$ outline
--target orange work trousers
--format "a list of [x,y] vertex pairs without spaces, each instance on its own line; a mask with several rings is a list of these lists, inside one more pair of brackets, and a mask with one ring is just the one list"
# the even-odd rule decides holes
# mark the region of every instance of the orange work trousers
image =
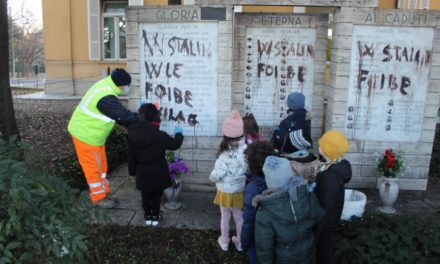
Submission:
[[105,149],[105,145],[101,146],[93,146],[85,143],[72,136],[73,141],[78,159],[86,178],[89,188],[89,193],[91,200],[95,203],[105,198],[110,191],[108,182],[106,178],[107,174],[107,161]]

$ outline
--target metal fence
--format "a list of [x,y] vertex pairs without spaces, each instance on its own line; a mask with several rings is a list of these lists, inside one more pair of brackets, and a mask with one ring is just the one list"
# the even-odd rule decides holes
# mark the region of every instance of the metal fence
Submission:
[[76,106],[86,91],[97,81],[103,77],[99,74],[91,74],[77,78],[49,79],[44,75],[38,75],[26,78],[11,78],[10,83],[14,104],[14,108],[16,112],[24,111],[50,113],[70,114]]

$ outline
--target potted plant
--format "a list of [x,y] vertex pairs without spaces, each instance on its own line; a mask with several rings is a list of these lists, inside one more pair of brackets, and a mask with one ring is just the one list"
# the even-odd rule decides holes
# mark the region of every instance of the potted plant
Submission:
[[177,201],[177,199],[180,193],[182,188],[181,177],[189,172],[189,168],[183,160],[175,156],[174,152],[169,151],[171,152],[167,152],[166,157],[168,163],[168,167],[170,175],[172,181],[172,185],[168,188],[163,191],[168,201],[165,203],[164,208],[168,210],[177,210],[181,208],[181,203]]
[[381,172],[381,176],[378,181],[379,194],[383,204],[383,206],[379,207],[379,211],[389,214],[394,214],[396,211],[393,206],[393,205],[397,198],[399,192],[398,175],[405,170],[405,165],[402,156],[402,151],[395,152],[391,149],[386,149],[383,154],[378,154],[376,160],[377,164],[376,169]]

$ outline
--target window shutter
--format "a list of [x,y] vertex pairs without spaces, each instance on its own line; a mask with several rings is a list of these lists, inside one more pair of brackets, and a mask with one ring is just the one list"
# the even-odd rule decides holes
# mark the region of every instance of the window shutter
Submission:
[[89,60],[101,60],[100,29],[100,0],[88,0],[88,21],[89,53]]

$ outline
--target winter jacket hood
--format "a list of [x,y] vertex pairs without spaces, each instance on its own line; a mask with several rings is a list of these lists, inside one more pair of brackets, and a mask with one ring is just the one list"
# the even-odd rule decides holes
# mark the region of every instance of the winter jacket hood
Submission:
[[255,196],[251,204],[255,207],[262,205],[276,221],[282,224],[286,224],[295,223],[294,214],[292,210],[286,210],[286,203],[281,201],[289,201],[288,193],[283,191],[270,189],[266,190],[260,195]]
[[153,126],[152,124],[146,121],[140,121],[134,123],[129,126],[128,133],[129,138],[132,143],[138,146],[147,147],[151,145],[153,141],[153,140],[158,132],[158,127]]
[[344,183],[345,184],[349,182],[351,180],[352,176],[352,171],[350,163],[346,160],[344,159],[339,162],[332,165],[327,169],[327,171],[335,174],[339,176],[339,177]]
[[313,264],[313,259],[314,241],[313,228],[318,221],[323,217],[324,212],[320,207],[315,194],[307,191],[306,185],[301,185],[297,187],[297,200],[292,202],[287,191],[267,190],[260,195],[255,196],[253,203],[258,206],[256,218],[255,231],[255,240],[260,242],[256,243],[257,256],[259,263],[298,263]]

